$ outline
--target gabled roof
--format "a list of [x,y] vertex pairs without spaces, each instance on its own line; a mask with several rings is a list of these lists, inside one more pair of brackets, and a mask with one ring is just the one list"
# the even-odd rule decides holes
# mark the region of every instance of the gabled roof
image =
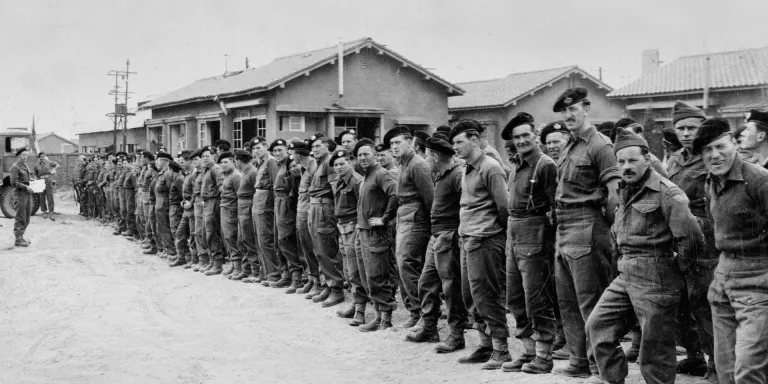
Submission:
[[47,133],[37,134],[36,137],[37,141],[38,141],[42,140],[51,136],[54,136],[73,145],[73,146],[77,146],[77,143],[76,143],[69,139],[67,139],[59,135],[54,132],[51,132]]
[[696,91],[704,89],[706,78],[705,74],[707,57],[709,57],[710,74],[709,89],[728,88],[753,87],[768,84],[768,47],[753,49],[687,56],[681,57],[666,65],[661,67],[629,84],[608,94],[607,97],[628,97]]
[[503,78],[458,84],[467,91],[463,96],[452,97],[448,99],[449,110],[507,107],[525,97],[533,95],[537,91],[563,78],[575,73],[596,83],[600,87],[612,91],[611,87],[582,70],[577,65],[529,72],[511,74]]
[[[182,88],[163,95],[141,106],[140,109],[149,109],[176,104],[205,100],[209,100],[249,93],[269,90],[280,86],[284,86],[286,82],[297,77],[310,74],[312,70],[336,61],[338,53],[338,45],[278,58],[267,64],[260,67],[239,71],[229,72],[223,75],[202,79]],[[450,83],[422,67],[408,60],[384,46],[375,42],[370,38],[365,38],[344,43],[344,52],[345,56],[364,48],[372,48],[390,56],[423,74],[426,79],[430,79],[442,84],[447,87],[448,93],[458,95],[463,94],[463,90],[455,85]]]

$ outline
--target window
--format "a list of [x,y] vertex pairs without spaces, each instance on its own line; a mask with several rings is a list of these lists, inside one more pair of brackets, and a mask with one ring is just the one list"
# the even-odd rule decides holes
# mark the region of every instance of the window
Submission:
[[355,117],[338,117],[338,116],[334,118],[334,125],[337,131],[341,131],[349,129],[357,129],[358,125],[358,119]]
[[199,133],[198,135],[199,143],[198,147],[201,148],[207,144],[207,139],[206,135],[207,127],[205,122],[201,122],[199,125]]
[[[257,118],[257,124],[256,122],[257,132],[257,136],[266,137],[267,133],[266,132],[266,118],[262,117],[261,118]],[[303,117],[302,119],[301,130],[302,132],[303,130]]]
[[233,136],[233,148],[236,149],[241,149],[242,147],[242,122],[240,121],[235,121],[234,123]]
[[129,150],[125,151],[129,153],[134,153],[135,151],[135,144],[127,144],[127,149]]
[[304,116],[283,116],[281,118],[281,122],[280,131],[302,132],[306,131],[305,130],[305,125]]

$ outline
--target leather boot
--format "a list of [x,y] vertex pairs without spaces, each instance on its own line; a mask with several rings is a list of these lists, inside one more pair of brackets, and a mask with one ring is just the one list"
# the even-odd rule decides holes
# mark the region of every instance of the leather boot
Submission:
[[291,282],[290,286],[286,289],[285,293],[288,294],[292,294],[297,292],[299,288],[301,276],[299,272],[297,271],[291,273]]
[[169,264],[169,267],[185,266],[187,264],[186,259],[184,256],[180,255],[179,256],[173,263]]
[[452,328],[450,333],[447,339],[441,344],[435,347],[436,353],[441,354],[454,352],[465,348],[464,329],[462,328]]
[[158,250],[155,248],[151,248],[143,251],[143,254],[152,255],[154,255],[158,253]]
[[492,346],[480,346],[468,356],[463,357],[458,359],[459,364],[473,364],[484,363],[488,361],[494,351]]
[[390,311],[382,311],[381,320],[380,324],[377,330],[380,331],[388,329],[393,327],[392,322],[392,312]]
[[288,273],[289,272],[284,272],[281,277],[278,281],[270,282],[269,285],[272,288],[286,288],[291,285],[292,280]]
[[354,308],[355,312],[354,317],[347,323],[351,326],[359,326],[365,324],[365,318],[366,302],[361,304],[355,304]]
[[313,303],[319,303],[323,302],[331,296],[332,290],[331,288],[326,286],[327,287],[324,287],[320,294],[317,295],[313,297],[312,298]]
[[704,359],[703,356],[689,357],[677,363],[677,372],[687,374],[693,376],[704,376],[707,371],[707,363]]
[[356,309],[356,305],[354,302],[345,308],[339,309],[336,313],[338,317],[345,318],[351,318],[355,315]]
[[305,299],[312,299],[323,292],[324,288],[320,283],[319,278],[313,278],[314,280],[314,285],[310,291],[305,295]]
[[360,332],[368,332],[377,331],[379,328],[381,323],[382,313],[381,311],[377,310],[375,312],[375,318],[368,323],[359,326],[358,328]]
[[242,282],[247,283],[256,283],[260,282],[259,276],[259,272],[258,268],[257,268],[252,265],[251,266],[250,273],[248,276],[241,280]]
[[30,245],[21,237],[23,236],[16,236],[14,246],[24,247],[28,247]]
[[236,281],[240,281],[249,276],[250,274],[251,266],[250,268],[250,263],[247,262],[243,263],[241,261],[241,267],[240,271],[236,274],[230,275],[229,279]]
[[223,264],[222,273],[223,276],[226,277],[233,273],[234,267],[234,262],[229,262],[231,263],[225,263]]
[[242,265],[241,261],[237,260],[236,260],[232,262],[232,269],[229,274],[225,276],[226,278],[231,280],[234,277],[238,275],[242,272]]
[[210,260],[207,260],[205,267],[199,270],[199,272],[204,273],[212,269],[215,263],[214,262],[212,259],[208,259]]
[[295,292],[298,294],[307,294],[312,290],[315,285],[315,277],[311,277],[307,280],[306,284],[304,284],[302,288],[299,289]]
[[321,306],[325,308],[328,307],[334,306],[343,302],[345,299],[344,290],[332,290],[331,294],[322,302]]
[[222,266],[222,261],[220,260],[216,260],[213,264],[212,268],[207,271],[204,273],[206,276],[210,276],[217,275],[221,274],[223,269]]
[[719,384],[719,379],[716,372],[715,368],[709,367],[708,368],[706,374],[700,379],[696,382],[694,383],[697,384]]
[[425,342],[434,343],[440,342],[439,335],[435,324],[431,324],[431,322],[425,322],[423,327],[417,328],[407,334],[405,338],[406,341],[417,343],[421,343]]
[[507,350],[502,351],[494,349],[488,361],[484,363],[481,367],[481,369],[486,370],[493,370],[500,369],[504,363],[511,361],[511,356]]
[[411,315],[407,321],[400,326],[403,328],[411,328],[415,326],[419,321],[421,316],[417,313],[411,313]]
[[199,272],[203,270],[207,265],[208,264],[207,260],[203,259],[199,259],[197,263],[191,267],[194,272]]

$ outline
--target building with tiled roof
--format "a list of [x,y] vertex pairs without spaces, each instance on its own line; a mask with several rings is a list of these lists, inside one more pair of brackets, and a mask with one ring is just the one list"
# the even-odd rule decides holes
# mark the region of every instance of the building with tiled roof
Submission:
[[768,47],[753,49],[683,56],[663,66],[659,66],[659,50],[647,50],[643,52],[643,73],[641,77],[625,86],[610,92],[607,97],[623,102],[627,114],[641,121],[656,121],[660,127],[671,128],[671,110],[676,101],[680,100],[705,109],[708,116],[721,116],[727,118],[734,127],[742,122],[744,113],[754,108],[761,109],[768,109]]
[[[407,125],[415,129],[429,129],[448,122],[448,97],[464,94],[462,89],[385,46],[367,37],[338,45],[278,58],[260,67],[241,70],[199,80],[177,90],[166,93],[144,104],[139,108],[151,111],[152,118],[146,122],[148,142],[162,143],[172,152],[214,143],[219,139],[229,140],[235,148],[241,148],[254,136],[264,136],[270,141],[277,138],[306,137],[315,131],[332,135],[347,128],[356,128],[360,136],[376,139],[383,137],[383,133],[396,124]],[[340,57],[343,62],[343,71],[339,70]]]
[[536,123],[546,123],[560,119],[560,115],[551,111],[555,101],[564,90],[574,87],[583,87],[587,89],[591,103],[591,121],[596,124],[607,121],[615,121],[621,117],[622,109],[620,104],[607,98],[606,94],[614,89],[577,66],[567,66],[530,72],[514,73],[502,78],[462,83],[457,85],[466,91],[464,95],[451,97],[448,102],[452,121],[468,118],[476,119],[487,128],[489,142],[502,152],[504,144],[499,131],[519,112],[527,112],[534,116]]

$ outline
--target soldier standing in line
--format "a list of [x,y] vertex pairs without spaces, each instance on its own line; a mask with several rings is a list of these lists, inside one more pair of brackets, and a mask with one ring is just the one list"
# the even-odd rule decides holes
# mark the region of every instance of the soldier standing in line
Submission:
[[[768,327],[768,234],[768,171],[759,165],[746,163],[738,155],[728,122],[721,118],[714,118],[702,122],[692,146],[693,154],[700,154],[709,172],[705,186],[709,211],[714,222],[714,234],[716,247],[721,253],[708,294],[712,312],[715,359],[719,381],[724,384],[739,383],[768,383],[768,350],[765,337]],[[760,121],[768,124],[768,116],[763,116]]]
[[357,325],[364,324],[365,306],[369,300],[367,289],[367,280],[364,268],[359,261],[359,246],[357,238],[357,211],[360,194],[360,185],[363,177],[354,170],[351,162],[352,152],[342,148],[334,151],[330,158],[329,162],[333,167],[337,177],[331,184],[334,197],[334,214],[336,218],[339,232],[339,249],[347,269],[347,276],[353,298],[351,305],[345,309],[341,309],[336,312],[339,317],[346,318],[353,318],[357,313],[361,313],[362,318],[358,318]]
[[[768,168],[768,113],[753,109],[746,114],[746,121],[742,135],[742,141],[741,146],[749,153],[751,153],[755,163],[765,168]],[[737,140],[740,137],[736,136]]]
[[125,176],[123,180],[123,187],[125,206],[125,216],[126,230],[122,234],[123,236],[130,237],[137,233],[135,217],[135,198],[136,176],[134,172],[134,167],[132,163],[134,159],[133,155],[128,155],[124,164],[125,172]]
[[[678,316],[678,338],[681,345],[686,349],[687,357],[678,363],[677,372],[698,376],[706,376],[713,379],[717,377],[714,356],[714,345],[711,310],[707,297],[707,292],[713,278],[714,270],[717,266],[719,253],[715,246],[714,229],[712,219],[706,207],[705,183],[708,171],[701,156],[692,153],[693,143],[698,131],[706,116],[703,110],[678,101],[673,108],[673,118],[674,132],[683,149],[678,155],[670,157],[668,167],[669,179],[679,187],[687,196],[690,210],[697,218],[705,239],[706,247],[701,249],[691,271],[684,278],[685,287],[684,294],[679,303]],[[709,363],[705,359],[704,352],[709,355]]]
[[[396,250],[397,219],[395,215],[395,219],[388,221],[388,225],[389,235],[392,240],[391,245],[390,265],[391,269],[390,277],[393,283],[393,289],[392,291],[394,301],[397,289],[398,287],[404,304],[407,300],[407,296],[400,280],[396,259],[395,260]],[[388,142],[384,142],[375,146],[376,156],[377,161],[382,168],[389,172],[396,184],[395,187],[397,187],[397,182],[399,181],[400,169],[397,165]],[[392,207],[395,212],[398,210],[396,201]]]
[[298,242],[296,234],[296,200],[290,195],[298,183],[298,178],[292,175],[289,168],[292,161],[288,154],[288,143],[283,139],[277,139],[270,144],[270,151],[277,162],[278,167],[273,186],[274,198],[275,226],[275,233],[279,259],[279,270],[283,273],[283,277],[269,286],[276,288],[289,288],[285,293],[295,293],[301,284],[301,262],[298,255]]
[[[196,240],[194,235],[195,227],[194,204],[194,181],[197,175],[197,171],[193,164],[194,152],[185,151],[186,154],[183,152],[181,157],[185,160],[183,164],[182,200],[180,205],[183,210],[180,222],[175,234],[177,254],[185,256],[186,263],[183,266],[184,269],[190,269],[199,262],[197,251]],[[199,162],[199,155],[196,157]]]
[[245,150],[236,150],[234,154],[235,163],[242,175],[237,193],[237,211],[238,223],[237,230],[238,236],[237,241],[239,245],[242,256],[241,263],[241,270],[237,275],[233,274],[228,277],[232,280],[238,280],[249,283],[258,278],[259,267],[258,248],[255,237],[255,233],[252,214],[251,213],[257,175],[257,169],[251,164],[252,156],[250,152],[250,147]]
[[126,156],[125,152],[119,152],[117,155],[118,158],[116,183],[119,210],[118,211],[118,218],[116,230],[112,235],[119,235],[126,230],[125,195],[123,185],[126,174]]
[[396,246],[396,259],[402,290],[405,297],[404,304],[406,308],[410,313],[410,318],[403,324],[403,328],[411,328],[417,324],[421,316],[421,304],[419,298],[418,283],[423,267],[423,262],[430,235],[430,212],[433,201],[433,191],[434,187],[431,181],[431,174],[428,166],[422,157],[417,156],[412,145],[413,138],[408,128],[404,126],[396,126],[387,132],[384,137],[384,142],[390,144],[394,156],[399,157],[401,166],[397,189],[398,200]]
[[54,209],[54,191],[55,181],[54,177],[55,169],[60,165],[57,163],[49,160],[45,152],[40,152],[38,155],[38,160],[33,169],[34,173],[38,179],[45,179],[46,188],[44,192],[40,194],[40,209],[43,214],[58,214]]
[[447,320],[450,327],[450,333],[444,344],[438,345],[435,349],[437,353],[448,353],[465,348],[464,330],[467,324],[468,312],[462,297],[460,254],[458,244],[458,235],[462,172],[463,168],[454,161],[455,152],[445,135],[437,133],[426,141],[425,159],[433,175],[434,197],[430,215],[432,232],[427,247],[424,266],[419,279],[419,296],[421,300],[423,327],[418,327],[406,336],[406,341],[417,342],[439,342],[437,324],[440,317],[440,292],[444,293],[447,312]]
[[344,300],[342,263],[339,252],[337,219],[333,213],[334,209],[334,197],[330,183],[337,177],[330,163],[330,151],[335,150],[335,142],[319,133],[309,137],[314,156],[318,164],[309,187],[310,203],[308,214],[308,222],[314,251],[325,279],[327,287],[316,296],[312,297],[312,302],[321,303],[324,308],[335,305]]
[[206,244],[210,258],[212,262],[204,273],[207,276],[211,276],[221,274],[222,270],[223,260],[221,237],[220,214],[219,203],[220,205],[219,187],[223,182],[223,177],[220,167],[215,164],[212,149],[208,146],[201,149],[201,157],[204,168],[202,175],[201,195],[203,199],[203,223],[205,231]]
[[573,88],[565,91],[558,99],[553,108],[554,112],[561,113],[566,126],[575,138],[565,149],[558,159],[558,179],[556,197],[557,246],[555,260],[555,277],[558,300],[567,341],[570,348],[570,362],[566,368],[553,368],[553,373],[573,377],[590,377],[594,381],[600,380],[598,371],[584,325],[591,312],[611,279],[611,256],[612,244],[609,232],[609,227],[617,200],[616,193],[620,177],[610,139],[596,130],[589,120],[591,106],[586,88]]
[[142,150],[137,153],[139,157],[140,169],[137,179],[137,187],[136,191],[137,201],[136,205],[137,205],[136,213],[137,228],[139,231],[141,239],[141,246],[145,246],[149,241],[146,231],[147,225],[147,219],[145,215],[146,211],[145,206],[145,202],[147,198],[147,191],[144,187],[144,182],[145,176],[148,171],[148,167],[146,163],[146,159]]
[[639,349],[640,371],[647,383],[674,383],[676,372],[675,330],[677,306],[684,288],[683,275],[688,271],[704,244],[703,235],[695,218],[688,207],[688,200],[682,190],[655,171],[648,144],[642,136],[629,130],[622,130],[617,135],[614,148],[622,178],[619,191],[620,199],[611,231],[618,259],[618,275],[604,292],[591,314],[586,325],[601,378],[610,383],[622,383],[628,374],[627,363],[624,353],[617,348],[619,338],[629,331],[636,319],[640,326],[641,341]]
[[202,187],[203,171],[206,169],[202,159],[202,149],[196,151],[191,155],[191,159],[196,170],[196,175],[193,182],[193,206],[195,227],[192,229],[194,233],[199,263],[191,267],[194,272],[203,272],[212,264],[212,260],[208,252],[208,247],[203,219],[204,213],[204,203],[202,195]]
[[237,192],[239,191],[242,179],[242,173],[236,168],[232,152],[220,152],[217,162],[221,168],[224,179],[219,188],[220,192],[221,231],[223,242],[227,249],[233,267],[229,274],[223,274],[227,278],[234,274],[236,276],[242,272],[242,263],[243,255],[241,251],[242,247],[238,240],[243,237],[239,235],[238,226],[238,201]]
[[184,210],[181,204],[183,200],[183,190],[185,166],[186,161],[185,157],[188,158],[189,152],[185,150],[176,160],[169,163],[169,169],[172,173],[172,181],[169,193],[169,212],[170,232],[173,240],[176,257],[169,260],[169,266],[173,267],[185,265],[190,257],[188,253],[189,248],[187,243],[185,249],[183,249],[184,253],[179,253],[178,241],[176,234],[183,216]]
[[515,319],[516,328],[515,337],[521,340],[524,348],[523,354],[514,360],[501,366],[505,372],[523,372],[533,374],[549,373],[553,369],[552,351],[556,327],[553,298],[551,292],[554,264],[554,246],[555,230],[547,216],[553,207],[557,184],[557,168],[555,162],[541,151],[538,145],[533,116],[522,111],[506,125],[501,134],[502,139],[514,141],[517,153],[508,180],[509,195],[506,252],[506,304]]
[[375,319],[365,324],[365,305],[355,306],[356,313],[349,325],[358,325],[361,332],[368,332],[392,328],[391,315],[396,308],[394,293],[398,284],[393,277],[398,272],[393,266],[394,253],[391,245],[394,241],[389,223],[396,222],[396,209],[397,205],[396,182],[389,172],[381,166],[374,157],[374,146],[369,143],[362,143],[355,148],[358,163],[363,170],[363,178],[360,189],[357,212],[357,227],[361,260],[367,280],[366,288],[375,309]]
[[481,126],[474,121],[462,121],[453,128],[449,136],[458,157],[465,161],[464,172],[461,185],[459,239],[463,298],[466,306],[470,310],[474,323],[473,328],[479,332],[480,346],[471,355],[459,359],[459,363],[465,364],[484,363],[481,369],[500,369],[503,363],[511,360],[507,340],[509,335],[502,295],[501,271],[504,263],[505,231],[508,217],[507,204],[509,197],[506,184],[506,174],[499,162],[486,155],[481,148],[480,137]]
[[305,298],[309,299],[321,293],[321,286],[319,278],[319,263],[315,254],[312,241],[308,219],[308,213],[311,205],[310,203],[311,199],[309,191],[312,180],[312,176],[316,170],[317,166],[315,159],[310,156],[311,148],[310,144],[305,141],[294,139],[289,146],[292,149],[295,160],[292,167],[295,172],[297,167],[300,174],[299,184],[297,192],[297,234],[300,257],[305,264],[308,277],[307,283],[302,288],[297,290],[296,293],[301,294],[306,294]]
[[159,171],[154,187],[155,195],[155,212],[157,232],[157,236],[162,244],[158,244],[158,249],[162,249],[161,258],[171,257],[175,256],[175,246],[171,232],[170,219],[170,210],[169,193],[174,178],[172,172],[169,168],[169,164],[172,160],[171,154],[163,152],[157,154],[155,163]]
[[32,242],[23,238],[25,232],[29,224],[32,212],[34,191],[30,186],[31,176],[32,174],[29,168],[28,163],[29,150],[26,148],[20,148],[15,155],[18,159],[13,165],[10,170],[10,184],[15,190],[17,197],[16,208],[16,213],[13,232],[15,236],[15,246],[28,247]]
[[256,233],[256,239],[259,249],[259,253],[261,268],[259,273],[262,286],[270,286],[270,282],[276,282],[280,279],[279,260],[275,246],[274,187],[275,179],[277,175],[278,165],[276,160],[269,152],[269,144],[264,137],[257,137],[252,140],[252,151],[257,171],[255,187],[254,202],[252,209],[253,221]]
[[144,254],[156,254],[163,251],[163,243],[159,236],[157,227],[156,196],[155,189],[159,173],[155,156],[145,152],[148,161],[147,165],[150,172],[145,175],[145,185],[147,185],[148,191],[145,205],[147,226],[147,234],[150,238],[150,242],[143,246]]

